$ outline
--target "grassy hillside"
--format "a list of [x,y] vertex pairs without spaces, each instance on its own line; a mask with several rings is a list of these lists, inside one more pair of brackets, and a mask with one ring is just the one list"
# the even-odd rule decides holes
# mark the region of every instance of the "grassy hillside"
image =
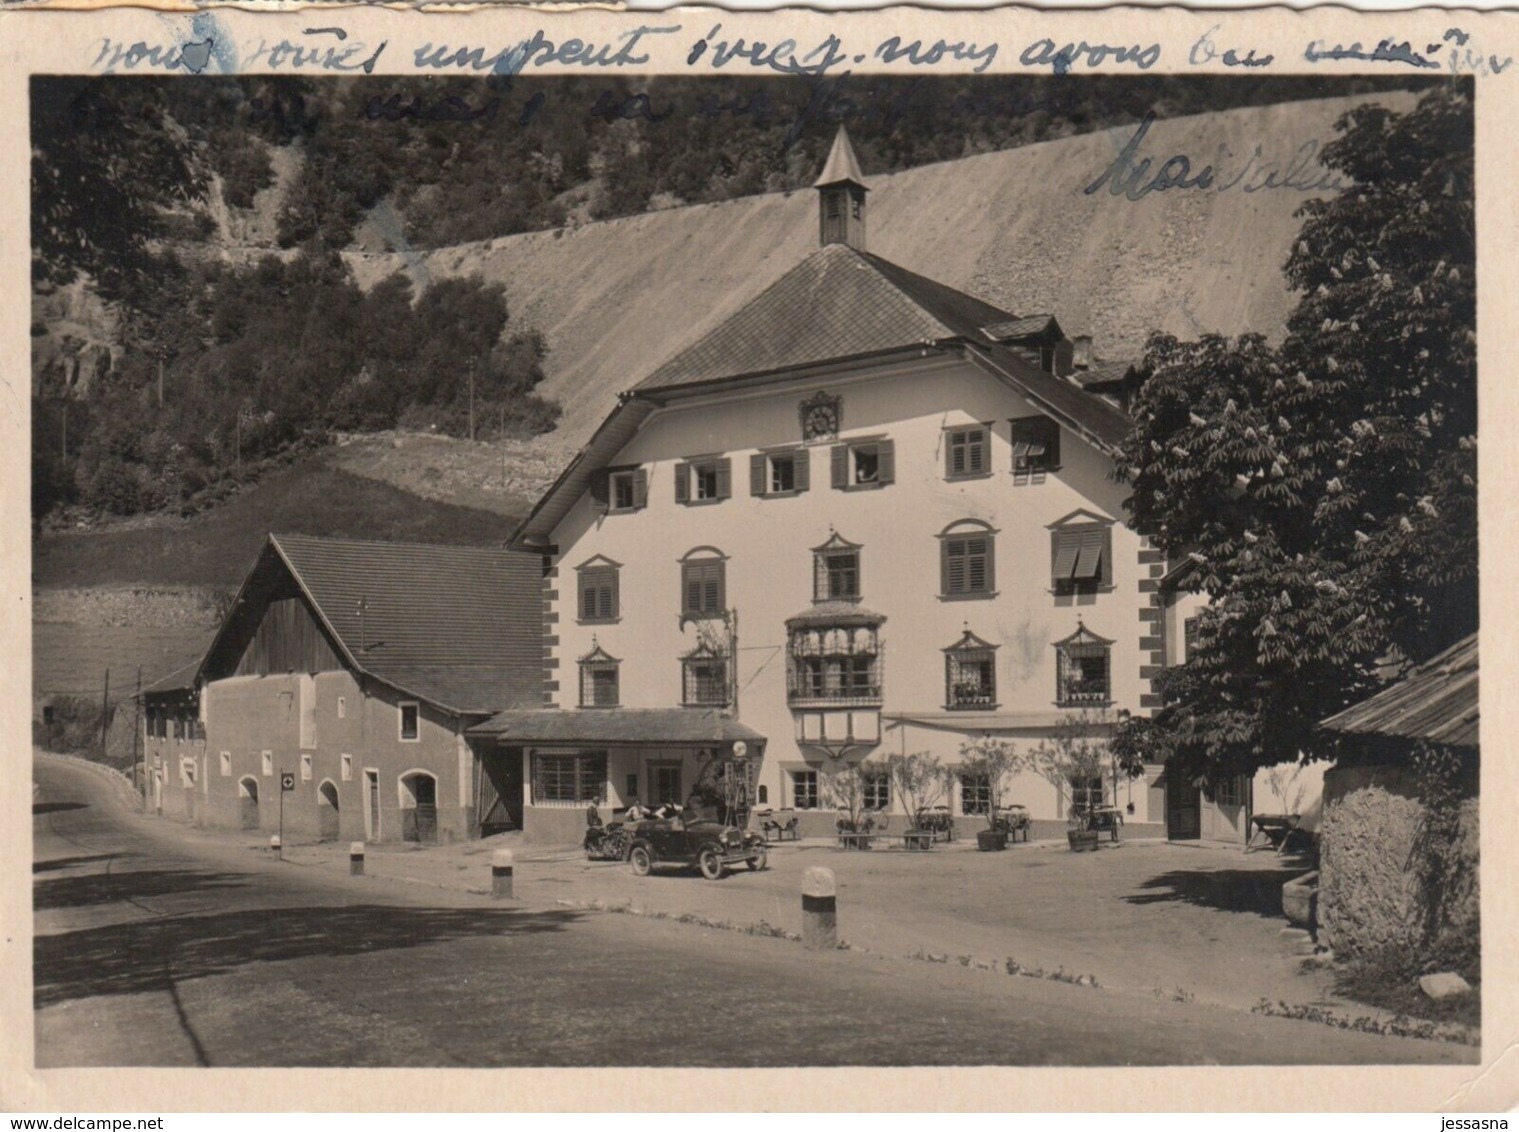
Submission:
[[[1205,332],[1278,334],[1292,302],[1280,270],[1301,223],[1293,214],[1309,194],[1296,189],[1164,191],[1136,200],[1082,191],[1107,168],[1133,131],[1126,127],[869,178],[869,248],[889,259],[1021,314],[1053,312],[1069,334],[1090,333],[1102,358],[1135,357],[1152,329],[1192,336]],[[770,284],[817,246],[816,195],[806,190],[675,209],[565,230],[524,234],[432,251],[409,261],[414,273],[434,280],[477,273],[504,286],[510,311],[543,333],[550,346],[542,391],[564,407],[558,431],[533,445],[565,461],[616,401],[614,397]],[[1286,166],[1304,144],[1332,140],[1334,121],[1353,105],[1372,100],[1397,110],[1412,109],[1417,95],[1393,92],[1243,109],[1156,122],[1146,141],[1145,156],[1190,155],[1196,169],[1215,162],[1220,182],[1241,171],[1258,145],[1264,160]],[[408,264],[400,256],[352,253],[347,257],[365,286]]]
[[319,452],[266,477],[213,512],[193,520],[89,532],[48,533],[34,543],[33,581],[41,587],[85,587],[130,584],[196,586],[234,590],[251,564],[270,531],[331,536],[484,545],[502,542],[516,523],[511,516],[424,499],[389,484],[336,468],[332,452]]

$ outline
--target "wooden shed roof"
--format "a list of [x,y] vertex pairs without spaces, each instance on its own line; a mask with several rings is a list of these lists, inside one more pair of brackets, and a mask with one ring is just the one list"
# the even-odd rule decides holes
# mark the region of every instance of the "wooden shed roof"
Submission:
[[1367,699],[1321,722],[1322,729],[1353,735],[1380,736],[1416,741],[1424,740],[1448,746],[1477,748],[1479,741],[1479,667],[1478,636],[1474,633],[1411,671],[1397,681]]

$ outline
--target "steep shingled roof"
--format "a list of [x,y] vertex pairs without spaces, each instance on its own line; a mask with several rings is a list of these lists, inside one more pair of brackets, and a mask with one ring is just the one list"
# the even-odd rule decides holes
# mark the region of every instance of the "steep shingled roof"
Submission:
[[[350,666],[408,694],[455,712],[482,713],[541,700],[541,561],[537,557],[503,549],[319,538],[300,535],[272,535],[243,587],[243,594],[254,593],[256,580],[283,566],[307,599],[341,655]],[[200,670],[214,680],[222,674],[213,663],[237,613],[235,608],[209,650]]]
[[830,244],[811,254],[734,315],[654,371],[634,388],[640,393],[859,356],[965,335],[984,324],[1011,319],[1010,314],[843,244]]
[[842,124],[836,134],[822,172],[813,187],[819,188],[844,182],[852,182],[864,188],[864,178],[845,128]]
[[1479,743],[1479,662],[1478,635],[1474,633],[1409,672],[1406,676],[1365,700],[1319,723],[1322,729],[1355,735],[1380,736],[1415,741],[1426,740],[1443,745],[1476,748]]

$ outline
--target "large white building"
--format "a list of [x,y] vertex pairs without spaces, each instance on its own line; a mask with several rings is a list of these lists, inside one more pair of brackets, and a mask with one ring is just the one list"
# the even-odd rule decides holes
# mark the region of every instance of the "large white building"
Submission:
[[[607,806],[684,798],[698,779],[739,752],[757,806],[796,809],[804,834],[833,831],[824,778],[839,763],[927,749],[954,763],[963,742],[989,734],[1035,744],[1076,712],[1140,712],[1159,705],[1151,685],[1165,661],[1162,557],[1123,523],[1125,487],[1114,480],[1112,456],[1129,423],[1117,404],[1092,391],[1112,376],[1090,366],[1090,341],[1070,341],[1050,314],[1012,314],[870,254],[866,245],[867,187],[842,129],[818,183],[821,247],[742,309],[623,394],[618,405],[513,536],[513,546],[543,555],[546,680],[542,708],[505,711],[470,734],[493,779],[521,784],[525,829],[536,839],[566,840],[582,828],[587,797]],[[1126,811],[1127,833],[1165,836],[1167,800],[1160,767],[1135,781],[1057,784],[1025,774],[1009,793],[1040,821],[1063,823],[1074,791],[1092,790]],[[957,817],[983,807],[975,782],[956,783],[948,801]],[[885,782],[872,785],[872,801],[900,813]]]

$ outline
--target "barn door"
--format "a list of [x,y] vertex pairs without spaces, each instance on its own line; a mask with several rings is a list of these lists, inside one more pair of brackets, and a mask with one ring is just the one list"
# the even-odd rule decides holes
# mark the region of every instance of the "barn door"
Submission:
[[523,753],[520,747],[497,748],[482,758],[483,778],[479,801],[481,837],[522,828],[523,766]]

